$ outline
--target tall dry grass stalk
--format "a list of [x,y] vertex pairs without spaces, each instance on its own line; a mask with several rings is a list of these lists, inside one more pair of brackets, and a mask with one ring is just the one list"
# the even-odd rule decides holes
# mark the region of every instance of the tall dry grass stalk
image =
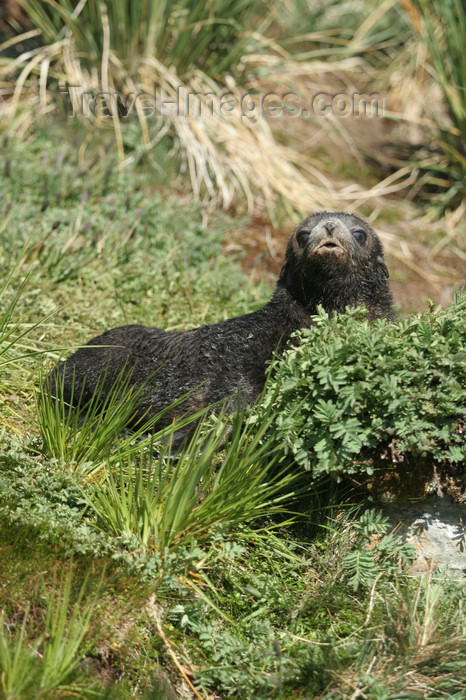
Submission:
[[[285,202],[289,208],[302,214],[318,208],[357,208],[367,201],[403,189],[414,181],[409,168],[390,176],[372,189],[353,185],[339,189],[323,174],[321,165],[302,150],[290,145],[286,133],[293,130],[293,97],[283,103],[286,115],[279,119],[261,117],[253,120],[241,113],[239,106],[246,92],[254,115],[262,96],[264,84],[275,86],[274,93],[308,91],[310,76],[318,76],[316,88],[325,87],[329,74],[349,75],[361,58],[323,58],[313,61],[294,61],[289,53],[257,32],[250,32],[235,43],[230,33],[222,47],[214,47],[218,55],[229,50],[228,41],[233,42],[234,56],[221,75],[215,70],[226,62],[221,60],[215,66],[199,59],[197,51],[189,64],[185,57],[192,49],[190,42],[196,42],[206,26],[212,25],[211,42],[222,25],[219,17],[222,10],[232,12],[221,3],[214,22],[205,17],[190,24],[185,19],[170,47],[162,42],[163,35],[154,38],[158,18],[155,9],[148,21],[154,26],[142,40],[139,35],[127,46],[117,45],[122,31],[115,19],[115,8],[103,2],[80,2],[74,10],[68,0],[59,5],[53,0],[43,0],[39,3],[20,0],[40,30],[47,44],[26,51],[16,58],[1,60],[0,71],[4,94],[11,92],[1,107],[6,128],[23,138],[38,118],[57,111],[56,96],[50,89],[75,85],[74,105],[77,116],[86,119],[77,93],[134,95],[142,92],[151,95],[163,91],[166,100],[178,101],[182,117],[169,111],[148,118],[141,101],[135,101],[135,111],[140,126],[142,147],[149,150],[167,134],[173,141],[172,156],[179,159],[181,169],[189,174],[194,194],[227,207],[239,198],[245,198],[249,209],[264,205],[272,215],[277,201]],[[93,128],[111,124],[122,167],[130,157],[125,151],[125,119],[110,99],[105,112],[89,114]],[[326,129],[342,142],[350,140],[341,119],[317,120],[308,115],[302,128],[309,131]],[[230,96],[232,112],[212,109],[212,93],[217,106],[226,92]],[[191,115],[185,95],[198,93],[197,106],[204,116]],[[93,33],[78,16],[87,8],[94,11]],[[171,16],[162,15],[167,27],[170,21],[179,21]],[[177,43],[179,35],[184,33],[185,41]],[[210,45],[204,41],[208,55]],[[187,3],[186,13],[193,4]]]

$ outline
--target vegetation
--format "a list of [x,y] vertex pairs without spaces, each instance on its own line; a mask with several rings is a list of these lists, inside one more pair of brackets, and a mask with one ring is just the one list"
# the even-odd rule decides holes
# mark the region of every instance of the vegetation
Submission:
[[[154,151],[163,139],[168,159],[174,159],[178,170],[189,173],[192,189],[197,196],[206,196],[229,207],[238,197],[245,197],[250,210],[258,200],[270,208],[278,197],[293,196],[288,183],[293,181],[304,198],[322,203],[332,195],[332,189],[324,178],[314,175],[308,166],[301,170],[299,153],[276,142],[255,98],[258,91],[255,67],[248,64],[249,59],[264,53],[276,63],[274,42],[262,36],[272,19],[268,16],[252,29],[244,26],[257,4],[249,0],[217,2],[202,6],[196,3],[136,2],[114,2],[109,5],[100,0],[76,4],[68,1],[58,6],[53,0],[21,1],[34,27],[33,37],[39,37],[39,47],[3,61],[3,74],[11,83],[12,97],[4,106],[11,133],[26,133],[37,117],[44,112],[63,110],[63,101],[79,118],[95,127],[112,129],[119,160],[124,164],[143,153],[154,157],[154,168],[160,168]],[[295,108],[290,104],[284,108],[287,113]],[[8,47],[21,39],[6,41]]]
[[[414,185],[417,179],[416,192],[427,184],[440,190],[436,212],[458,207],[464,198],[464,58],[462,50],[466,19],[462,0],[443,1],[404,3],[405,13],[395,0],[380,5],[370,0],[357,8],[341,0],[324,5],[283,0],[280,7],[248,0],[239,3],[223,0],[205,5],[189,2],[131,2],[20,0],[28,19],[27,31],[2,42],[6,52],[17,51],[0,59],[5,124],[9,133],[26,135],[39,117],[52,111],[69,113],[103,131],[112,130],[120,163],[146,155],[158,170],[161,144],[178,171],[188,173],[195,196],[206,196],[228,207],[238,199],[246,199],[249,210],[258,204],[274,214],[278,203],[304,213],[303,205],[321,207],[337,202],[350,206]],[[372,94],[389,77],[393,66],[405,66],[409,84],[413,69],[414,45],[420,38],[429,54],[422,69],[434,73],[442,92],[442,104],[425,104],[423,114],[404,115],[389,108],[386,116],[423,128],[421,141],[434,141],[426,148],[410,144],[411,168],[403,166],[376,185],[335,187],[320,160],[290,136],[289,125],[301,122],[300,129],[313,130],[318,138],[336,142],[353,160],[366,145],[356,144],[345,119],[323,119],[309,103],[309,95],[341,94],[340,78],[354,86],[352,94]],[[272,102],[263,99],[273,85]],[[379,158],[377,145],[368,157]],[[417,178],[418,167],[425,176]],[[371,85],[362,76],[371,76]],[[444,119],[445,106],[450,119]]]
[[121,0],[107,5],[101,2],[87,2],[78,7],[76,3],[66,0],[58,6],[46,0],[37,3],[26,0],[22,4],[35,27],[39,29],[42,37],[48,45],[54,44],[59,36],[72,35],[77,49],[89,65],[101,63],[104,53],[109,49],[129,66],[144,58],[149,59],[155,57],[165,65],[174,67],[181,80],[198,68],[208,74],[221,79],[226,71],[236,70],[239,62],[245,51],[245,44],[254,40],[245,30],[254,8],[253,0],[237,3],[226,0],[208,5],[195,5],[186,0],[175,5],[161,2],[151,3],[146,0],[129,5]]
[[[446,475],[460,483],[455,492],[464,498],[464,295],[451,302],[442,274],[461,263],[462,169],[461,55],[457,53],[458,34],[441,32],[445,15],[462,21],[463,6],[454,0],[439,15],[436,3],[363,3],[362,9],[336,0],[323,9],[295,0],[282,4],[278,13],[254,2],[174,3],[20,0],[30,19],[23,35],[5,35],[0,62],[2,163],[0,167],[0,305],[0,697],[9,700],[37,698],[278,698],[454,698],[466,698],[465,586],[449,572],[413,575],[414,550],[398,537],[373,499],[388,486],[384,475],[415,462],[423,481],[447,489]],[[194,439],[173,456],[170,444],[181,423],[152,434],[121,431],[137,397],[121,379],[126,401],[113,400],[104,414],[91,404],[86,419],[69,410],[59,393],[53,400],[43,391],[49,370],[59,359],[101,330],[129,322],[184,330],[252,310],[271,296],[267,266],[275,273],[282,245],[265,220],[241,217],[245,201],[284,221],[283,232],[291,231],[291,210],[360,205],[382,231],[396,273],[431,280],[446,306],[388,324],[364,322],[359,309],[341,318],[316,317],[314,325],[273,369],[261,402],[246,415],[200,414]],[[258,95],[265,90],[340,93],[344,84],[371,91],[383,84],[388,98],[405,106],[398,84],[412,85],[433,70],[446,97],[429,105],[437,117],[448,104],[448,119],[426,125],[424,109],[402,118],[433,138],[436,154],[429,188],[442,169],[438,212],[448,208],[437,229],[419,219],[404,239],[399,214],[415,219],[425,212],[396,198],[396,193],[418,177],[409,165],[380,183],[360,154],[371,155],[365,121],[363,147],[346,119],[248,120],[127,117],[121,100],[111,116],[93,109],[90,119],[66,119],[57,92],[71,82],[91,91],[150,92],[159,84],[173,97],[177,87]],[[268,250],[257,282],[251,261]],[[370,508],[354,485],[371,487]],[[413,62],[417,30],[424,39]],[[413,78],[413,64],[422,56],[422,70]],[[429,266],[417,255],[429,247]],[[210,203],[231,206],[229,215]]]
[[91,618],[97,606],[88,598],[84,609],[81,603],[85,587],[85,582],[71,609],[70,600],[72,580],[72,572],[70,568],[56,583],[57,587],[51,590],[46,600],[46,609],[43,616],[43,634],[31,642],[29,624],[30,611],[26,609],[22,623],[17,625],[14,634],[9,634],[4,618],[0,615],[0,667],[2,671],[1,682],[2,696],[6,698],[24,698],[28,697],[47,698],[58,691],[77,693],[81,690],[78,683],[73,682],[77,667],[85,652],[82,642],[88,630]]
[[429,70],[434,73],[436,83],[441,91],[447,118],[434,110],[429,110],[428,115],[431,121],[426,138],[427,143],[418,146],[414,153],[413,165],[421,169],[425,183],[438,194],[434,199],[434,210],[437,214],[442,213],[445,209],[458,207],[465,198],[466,192],[466,99],[464,87],[466,79],[466,61],[464,53],[464,38],[466,34],[466,9],[461,0],[435,1],[418,0],[415,4],[419,13],[416,23],[420,40],[425,44],[429,58]]
[[[442,464],[466,463],[466,449],[462,429],[466,411],[464,387],[466,383],[465,363],[466,333],[464,322],[466,298],[463,294],[446,310],[439,309],[390,323],[383,321],[367,322],[361,309],[329,319],[324,311],[314,318],[315,325],[297,334],[298,343],[288,351],[282,362],[277,362],[273,379],[268,385],[269,392],[262,404],[266,412],[275,407],[275,419],[272,429],[297,462],[315,477],[324,474],[371,473],[381,465],[415,458]],[[426,469],[426,482],[430,477],[430,471]]]
[[[9,231],[2,244],[2,264],[11,272],[4,290],[3,346],[16,362],[3,365],[0,385],[2,430],[0,458],[0,545],[4,564],[0,577],[2,693],[8,698],[27,698],[31,687],[45,696],[120,697],[168,697],[184,688],[196,698],[215,693],[225,697],[346,697],[357,685],[365,696],[424,692],[432,697],[465,692],[462,612],[465,587],[451,579],[413,581],[405,568],[414,553],[390,532],[388,521],[375,509],[356,511],[343,506],[347,496],[323,474],[315,479],[289,459],[271,428],[282,413],[266,403],[293,362],[294,347],[249,421],[221,416],[201,420],[196,437],[175,459],[170,454],[170,432],[141,439],[119,433],[130,403],[113,406],[107,416],[91,411],[86,423],[67,410],[60,398],[50,403],[40,392],[40,382],[66,346],[75,346],[97,330],[133,319],[175,328],[245,311],[269,296],[265,286],[248,284],[236,262],[221,253],[222,240],[239,222],[212,211],[208,227],[202,224],[202,207],[185,199],[146,192],[147,175],[141,164],[121,174],[111,167],[112,155],[96,162],[90,150],[79,162],[73,152],[73,137],[51,158],[50,131],[44,130],[31,145],[9,144],[9,167],[0,174]],[[341,319],[318,318],[313,338],[322,357],[334,344],[366,353],[372,338],[374,359],[403,328],[415,362],[425,355],[425,388],[429,387],[428,357],[438,354],[449,375],[451,404],[462,329],[454,323],[463,301],[450,309],[396,323],[384,345],[378,323],[368,328],[357,312]],[[406,361],[398,372],[404,381],[415,376]],[[378,381],[376,363],[366,384]],[[60,157],[62,178],[53,177]],[[27,180],[27,197],[17,197]],[[392,358],[396,365],[397,343],[393,340]],[[303,343],[303,353],[312,351],[313,343]],[[56,570],[68,572],[57,580]]]

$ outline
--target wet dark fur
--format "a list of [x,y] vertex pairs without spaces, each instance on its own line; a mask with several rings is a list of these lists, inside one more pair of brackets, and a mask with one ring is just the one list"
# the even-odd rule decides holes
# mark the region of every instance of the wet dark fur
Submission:
[[[239,388],[242,404],[251,404],[257,399],[264,385],[267,364],[275,351],[281,351],[294,331],[310,325],[310,318],[319,303],[328,311],[344,312],[347,307],[366,304],[369,319],[381,317],[391,318],[393,314],[392,301],[380,241],[368,224],[358,217],[342,213],[324,212],[314,215],[299,224],[288,243],[284,263],[271,301],[255,312],[184,332],[172,332],[136,325],[123,326],[110,330],[95,338],[55,369],[51,376],[52,382],[59,375],[64,377],[65,400],[72,401],[74,381],[74,397],[83,389],[84,401],[91,396],[102,374],[106,372],[102,396],[106,397],[119,373],[126,368],[133,371],[132,381],[138,386],[148,381],[140,405],[141,412],[150,417],[190,390],[195,389],[188,399],[175,410],[166,414],[158,427],[169,423],[175,415],[197,410],[212,403],[229,397],[236,404]],[[365,245],[358,244],[350,231],[361,230],[368,236]],[[302,231],[311,233],[304,245]]]

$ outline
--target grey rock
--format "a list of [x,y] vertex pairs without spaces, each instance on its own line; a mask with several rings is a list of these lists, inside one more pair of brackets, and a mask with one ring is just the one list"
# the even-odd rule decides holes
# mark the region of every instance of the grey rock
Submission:
[[427,573],[449,569],[456,575],[466,580],[466,504],[455,503],[450,497],[433,496],[416,502],[406,503],[394,503],[384,506],[383,510],[393,526],[393,532],[414,546],[418,555],[412,566],[413,574]]

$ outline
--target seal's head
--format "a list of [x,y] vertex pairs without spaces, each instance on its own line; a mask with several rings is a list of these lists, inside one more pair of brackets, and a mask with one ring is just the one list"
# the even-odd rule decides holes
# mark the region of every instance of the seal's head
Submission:
[[327,311],[337,310],[343,312],[346,307],[365,304],[370,318],[392,315],[392,302],[388,284],[388,271],[384,261],[382,245],[377,235],[365,220],[355,215],[342,212],[320,212],[307,218],[297,226],[287,245],[285,261],[280,274],[279,284],[285,287],[296,301],[311,309],[321,303]]

